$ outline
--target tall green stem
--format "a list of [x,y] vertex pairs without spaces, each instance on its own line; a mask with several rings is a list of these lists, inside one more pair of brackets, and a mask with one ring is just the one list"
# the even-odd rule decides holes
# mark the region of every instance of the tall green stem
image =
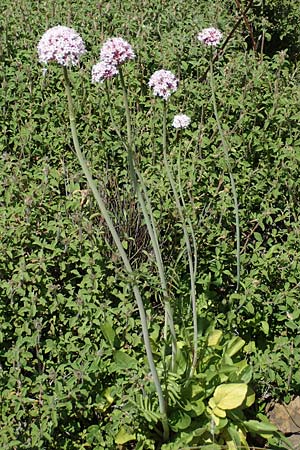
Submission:
[[[192,238],[194,254],[194,259],[193,263],[194,267],[194,276],[196,280],[197,270],[198,260],[197,247],[196,238],[191,219],[188,217],[187,219],[190,231]],[[178,189],[180,197],[182,204],[183,210],[186,210],[186,206],[183,194],[181,179],[181,148],[179,148],[178,161],[177,159],[178,180]],[[194,169],[194,164],[192,166]]]
[[70,124],[73,141],[77,156],[89,186],[93,193],[95,199],[103,216],[124,264],[126,270],[130,277],[133,291],[137,304],[141,321],[143,338],[145,346],[148,362],[157,393],[164,432],[164,439],[167,440],[169,435],[169,429],[167,417],[166,404],[163,394],[162,389],[155,365],[152,352],[148,330],[147,320],[144,306],[138,286],[133,280],[133,270],[118,234],[98,190],[95,182],[93,179],[83,154],[80,148],[76,126],[75,116],[69,78],[67,68],[63,67],[65,86],[68,102]]
[[177,192],[176,185],[175,181],[173,177],[172,172],[169,166],[167,152],[167,131],[166,120],[167,108],[166,101],[164,101],[163,108],[163,151],[164,163],[167,174],[173,193],[175,201],[179,214],[182,224],[183,231],[184,235],[184,239],[188,257],[189,270],[190,274],[190,294],[192,307],[193,319],[193,355],[190,376],[191,378],[193,375],[197,364],[198,342],[198,331],[197,314],[196,293],[195,278],[196,272],[196,268],[194,267],[193,254],[188,231],[187,223],[184,216],[183,210],[179,196]]
[[118,137],[125,147],[125,148],[127,152],[127,148],[126,144],[122,138],[121,134],[117,126],[116,125],[113,115],[111,103],[111,99],[109,89],[108,82],[109,81],[105,80],[105,90],[108,104],[110,117],[113,127],[118,136]]
[[134,162],[134,148],[132,136],[131,116],[128,102],[127,91],[121,67],[120,69],[120,79],[123,92],[123,97],[126,117],[127,137],[128,143],[127,148],[129,172],[131,180],[141,208],[151,241],[158,269],[163,294],[165,309],[165,341],[167,338],[167,325],[169,326],[172,340],[172,369],[175,369],[175,364],[177,349],[177,343],[172,310],[169,298],[167,285],[164,266],[158,240],[158,238],[153,215],[151,209],[151,205],[149,201],[146,203],[142,192],[140,188],[140,183],[145,194],[146,188],[141,176],[138,177]]
[[231,187],[234,203],[235,219],[236,237],[236,292],[239,290],[240,282],[241,262],[240,264],[240,232],[239,213],[238,200],[232,167],[230,162],[229,151],[229,146],[224,133],[221,125],[216,102],[214,81],[213,68],[213,62],[211,57],[210,64],[210,82],[212,94],[212,98],[214,113],[222,143],[225,159],[225,160],[229,174],[231,185]]

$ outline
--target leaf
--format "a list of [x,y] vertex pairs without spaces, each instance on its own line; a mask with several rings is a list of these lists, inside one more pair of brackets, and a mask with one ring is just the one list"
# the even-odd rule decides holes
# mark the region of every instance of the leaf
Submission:
[[189,403],[188,404],[185,408],[185,410],[189,410],[196,414],[197,418],[198,417],[204,412],[205,408],[205,406],[202,400],[198,399],[200,400],[193,401]]
[[223,447],[221,445],[215,444],[210,444],[203,446],[202,449],[205,450],[222,450]]
[[227,343],[225,353],[227,356],[231,357],[234,355],[244,346],[245,342],[243,339],[237,336],[228,341]]
[[110,405],[111,404],[113,403],[114,399],[111,394],[112,390],[112,387],[109,387],[104,390],[103,395],[107,401],[108,401]]
[[277,428],[273,424],[265,422],[261,422],[256,420],[250,420],[248,421],[244,421],[243,425],[251,432],[259,434],[261,434],[268,433],[266,434],[272,433],[277,431]]
[[176,373],[179,375],[183,375],[186,369],[187,365],[187,363],[185,355],[180,349],[181,348],[178,348],[176,356]]
[[115,443],[121,445],[125,443],[136,439],[136,435],[135,434],[131,434],[126,431],[125,427],[121,427],[115,438]]
[[216,404],[214,399],[213,397],[209,399],[208,404],[210,408],[214,409],[216,406]]
[[[228,449],[232,448],[236,449],[236,448],[241,446],[241,441],[239,432],[233,427],[235,426],[230,425],[227,429],[225,435],[226,442],[228,446]],[[233,444],[229,444],[231,441]],[[234,444],[235,446],[236,447],[233,447]]]
[[105,338],[111,346],[112,347],[114,347],[115,335],[112,325],[110,321],[106,321],[105,323],[100,326],[102,332]]
[[268,335],[269,333],[269,326],[268,322],[264,321],[261,322],[262,331],[263,331],[265,335]]
[[195,401],[190,403],[191,411],[193,411],[198,417],[201,416],[201,415],[205,409],[205,406],[202,400],[197,400]]
[[242,405],[245,399],[247,393],[248,387],[245,383],[231,383],[229,384],[223,384],[218,386],[215,391],[213,398],[217,407],[225,410],[229,410],[234,409]]
[[217,416],[217,417],[224,418],[226,417],[226,413],[225,410],[221,409],[217,407],[216,406],[213,410],[213,414]]
[[118,350],[114,352],[114,360],[119,369],[123,369],[136,368],[138,363],[136,359],[124,352],[120,350]]
[[170,426],[174,432],[175,431],[183,430],[187,428],[188,428],[191,422],[191,417],[183,411],[177,410],[172,413],[170,419]]
[[255,393],[251,387],[249,385],[248,388],[245,401],[245,403],[244,401],[245,407],[249,407],[254,403],[255,399]]
[[207,345],[212,347],[218,345],[218,343],[219,343],[223,333],[222,332],[221,330],[213,330],[211,334],[210,334],[208,338],[208,342]]

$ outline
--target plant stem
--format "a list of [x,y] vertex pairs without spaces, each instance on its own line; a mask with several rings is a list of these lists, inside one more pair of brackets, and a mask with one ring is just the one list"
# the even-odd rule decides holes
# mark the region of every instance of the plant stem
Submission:
[[176,185],[175,181],[173,177],[172,172],[169,166],[167,152],[167,133],[166,118],[167,108],[166,101],[164,101],[163,106],[163,151],[164,163],[167,174],[173,193],[175,201],[179,214],[182,224],[183,231],[184,235],[184,239],[188,257],[189,268],[190,276],[190,294],[192,307],[193,319],[193,353],[192,364],[190,373],[190,377],[192,377],[194,373],[197,364],[198,342],[198,335],[197,312],[196,295],[195,278],[196,270],[194,266],[193,258],[193,254],[191,245],[186,221],[184,215],[183,210],[180,199],[177,192]]
[[109,110],[109,111],[111,122],[116,133],[117,133],[118,137],[123,144],[127,152],[127,147],[125,142],[124,141],[120,132],[116,125],[113,115],[111,103],[111,99],[109,89],[108,82],[109,81],[105,80],[105,91],[107,99]]
[[[253,1],[254,0],[250,0],[243,11],[243,13],[237,20],[229,34],[227,36],[220,49],[214,56],[212,62],[216,61],[224,54],[227,43],[231,40],[239,26],[243,19],[243,18],[246,14],[252,5]],[[206,79],[207,75],[210,70],[210,65],[209,65],[202,76],[200,80],[202,82]]]
[[124,102],[126,119],[128,145],[125,147],[127,148],[129,172],[132,184],[140,205],[149,234],[151,241],[158,269],[163,294],[165,309],[165,342],[167,339],[167,326],[169,326],[171,335],[172,345],[172,368],[174,371],[177,349],[177,343],[172,310],[169,298],[164,266],[161,251],[159,245],[157,232],[151,207],[150,200],[146,203],[140,187],[141,182],[144,193],[146,192],[146,187],[141,176],[137,177],[137,173],[134,162],[134,148],[132,136],[131,117],[128,101],[127,91],[121,67],[119,70]]
[[68,102],[70,124],[73,141],[77,156],[89,186],[93,193],[95,199],[98,205],[102,215],[107,225],[124,264],[125,268],[131,279],[130,281],[137,304],[141,321],[143,338],[145,346],[148,361],[153,380],[155,385],[158,397],[161,416],[164,433],[164,439],[167,440],[169,435],[169,429],[167,417],[166,405],[153,357],[148,330],[147,319],[144,306],[139,289],[136,283],[133,279],[133,271],[126,253],[122,245],[121,241],[100,194],[90,172],[83,154],[80,148],[76,126],[75,116],[69,78],[67,68],[63,67],[65,86]]
[[210,62],[210,82],[212,94],[212,98],[214,113],[222,143],[225,159],[225,160],[229,174],[234,203],[235,218],[236,238],[236,292],[238,292],[240,284],[240,274],[241,270],[240,255],[240,232],[239,213],[238,200],[235,183],[233,175],[232,167],[230,162],[229,151],[229,146],[222,128],[217,108],[215,93],[212,56]]
[[[192,238],[194,254],[194,259],[193,263],[194,269],[194,278],[196,279],[197,272],[198,258],[197,249],[196,238],[193,227],[192,222],[189,217],[187,219],[190,231]],[[183,194],[181,179],[181,147],[179,147],[179,151],[177,163],[178,177],[178,189],[182,205],[183,210],[185,210],[186,206]],[[194,164],[192,166],[194,169]]]

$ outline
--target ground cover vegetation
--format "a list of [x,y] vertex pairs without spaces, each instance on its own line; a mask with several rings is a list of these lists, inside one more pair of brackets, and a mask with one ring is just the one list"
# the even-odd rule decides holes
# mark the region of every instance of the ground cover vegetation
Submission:
[[[218,2],[180,1],[41,1],[3,1],[0,8],[0,63],[1,67],[0,200],[0,441],[2,449],[187,449],[191,448],[224,449],[250,448],[255,442],[273,449],[282,449],[284,440],[263,415],[270,401],[288,401],[300,391],[299,235],[300,147],[299,77],[298,58],[300,46],[299,9],[288,1]],[[79,65],[63,71],[59,64],[48,64],[46,69],[38,60],[37,46],[45,31],[58,24],[70,27],[81,35],[86,48]],[[121,72],[105,83],[91,83],[91,68],[99,62],[100,47],[112,37],[121,37],[131,44],[136,56],[121,66]],[[167,101],[154,96],[148,81],[160,69],[171,71],[179,82]],[[219,46],[206,46],[197,39],[198,32],[212,25],[224,33]],[[107,209],[131,269],[126,266],[93,190],[94,185]],[[77,134],[92,182],[85,177],[73,133]],[[185,114],[192,120],[185,129],[172,126],[174,115]],[[70,107],[75,109],[76,131],[70,131]],[[148,332],[153,361],[145,349],[145,328]],[[163,400],[153,379],[156,370]],[[135,301],[141,293],[142,305]]]

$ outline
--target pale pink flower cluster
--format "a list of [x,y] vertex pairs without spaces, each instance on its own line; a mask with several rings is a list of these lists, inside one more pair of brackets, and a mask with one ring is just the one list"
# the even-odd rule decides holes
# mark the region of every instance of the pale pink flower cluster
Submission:
[[177,114],[179,115],[175,115],[173,121],[172,126],[177,129],[182,129],[186,128],[190,125],[191,121],[190,117],[184,114]]
[[198,35],[197,37],[199,41],[208,46],[217,46],[220,42],[222,38],[223,35],[221,31],[215,28],[211,27],[210,28],[206,28],[201,31]]
[[94,83],[103,82],[104,80],[112,78],[113,76],[118,74],[118,71],[117,66],[108,63],[104,61],[100,61],[99,63],[95,64],[92,68],[92,82]]
[[161,96],[164,100],[168,100],[171,94],[177,90],[178,85],[178,81],[174,74],[170,71],[162,69],[155,72],[153,74],[150,78],[148,85],[153,88],[154,95]]
[[78,64],[81,56],[86,52],[85,46],[83,40],[77,32],[71,28],[59,25],[51,28],[46,31],[39,42],[37,47],[40,63],[56,62],[63,66],[72,66]]
[[118,37],[116,38],[112,38],[108,40],[104,43],[100,52],[100,62],[92,67],[92,81],[101,83],[119,73],[118,67],[126,62],[135,58],[134,52],[130,44],[122,38]]
[[134,59],[135,55],[133,50],[130,44],[122,38],[116,37],[117,38],[112,38],[106,41],[103,45],[100,54],[100,60],[118,66],[126,62],[126,61]]

